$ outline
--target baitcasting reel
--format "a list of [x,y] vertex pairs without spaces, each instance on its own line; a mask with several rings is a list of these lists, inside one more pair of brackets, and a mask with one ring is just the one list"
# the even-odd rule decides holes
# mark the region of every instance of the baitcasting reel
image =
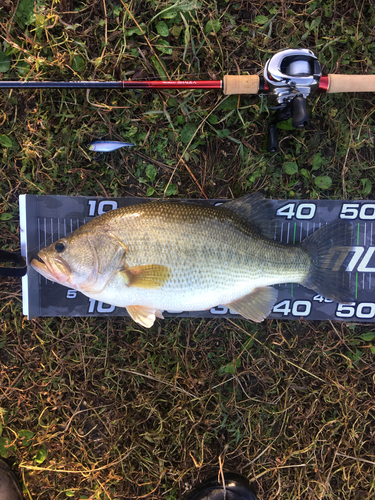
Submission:
[[270,152],[275,152],[278,148],[276,133],[276,126],[278,122],[292,118],[292,126],[298,129],[304,128],[308,123],[308,113],[306,103],[306,99],[308,95],[318,89],[321,75],[321,68],[318,60],[312,51],[305,49],[287,49],[276,54],[266,63],[264,71],[265,86],[268,86],[267,94],[275,96],[279,106],[269,108],[269,109],[278,111],[276,117],[269,126],[268,133],[269,131],[267,149]]

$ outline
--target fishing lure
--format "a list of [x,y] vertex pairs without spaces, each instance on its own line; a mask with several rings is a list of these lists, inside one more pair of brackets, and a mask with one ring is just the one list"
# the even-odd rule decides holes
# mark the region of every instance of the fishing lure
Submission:
[[88,145],[88,149],[91,151],[102,152],[111,152],[124,147],[128,147],[135,146],[135,144],[127,142],[115,141],[109,141],[99,140],[93,142]]

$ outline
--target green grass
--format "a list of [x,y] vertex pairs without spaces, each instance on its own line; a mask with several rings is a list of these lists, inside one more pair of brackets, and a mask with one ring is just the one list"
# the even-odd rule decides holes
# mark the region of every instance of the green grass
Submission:
[[[173,499],[219,469],[239,471],[250,479],[261,499],[375,499],[374,373],[374,327],[341,323],[268,321],[256,326],[244,320],[160,320],[149,332],[127,319],[46,318],[29,321],[22,316],[20,280],[3,278],[0,293],[0,455],[16,466],[27,499],[116,499],[124,498]],[[232,198],[260,189],[270,198],[373,199],[374,159],[373,95],[314,95],[309,98],[310,125],[303,131],[279,129],[280,151],[272,155],[265,152],[269,101],[255,96],[228,97],[214,91],[90,91],[13,90],[0,93],[0,224],[2,249],[19,250],[18,201],[19,194],[48,194],[199,198]],[[150,78],[217,79],[228,73],[260,73],[265,61],[278,50],[296,46],[310,48],[317,54],[325,73],[373,73],[375,52],[374,3],[341,1],[273,2],[132,1],[126,4],[119,1],[69,2],[20,0],[0,4],[1,34],[0,70],[4,79],[52,80]],[[126,139],[138,145],[136,149],[95,157],[84,145],[96,138]],[[327,175],[332,181],[327,189],[314,179]]]

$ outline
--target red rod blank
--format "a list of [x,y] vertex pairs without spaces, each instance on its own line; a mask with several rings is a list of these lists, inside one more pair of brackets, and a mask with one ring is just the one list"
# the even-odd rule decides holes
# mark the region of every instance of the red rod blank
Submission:
[[124,81],[120,82],[120,88],[126,89],[129,88],[146,88],[169,89],[180,89],[184,88],[189,89],[222,89],[222,80],[202,81],[187,80],[185,81]]

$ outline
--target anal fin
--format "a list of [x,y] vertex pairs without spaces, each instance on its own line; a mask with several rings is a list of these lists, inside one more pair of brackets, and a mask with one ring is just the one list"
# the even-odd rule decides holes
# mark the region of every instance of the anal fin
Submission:
[[228,304],[225,304],[225,306],[246,318],[256,322],[260,322],[266,318],[270,314],[271,310],[277,299],[278,291],[272,287],[260,287],[254,289],[252,292]]
[[133,320],[144,327],[149,328],[154,324],[156,317],[161,318],[159,319],[164,319],[162,313],[158,310],[154,308],[145,306],[127,306],[126,308],[128,313]]

